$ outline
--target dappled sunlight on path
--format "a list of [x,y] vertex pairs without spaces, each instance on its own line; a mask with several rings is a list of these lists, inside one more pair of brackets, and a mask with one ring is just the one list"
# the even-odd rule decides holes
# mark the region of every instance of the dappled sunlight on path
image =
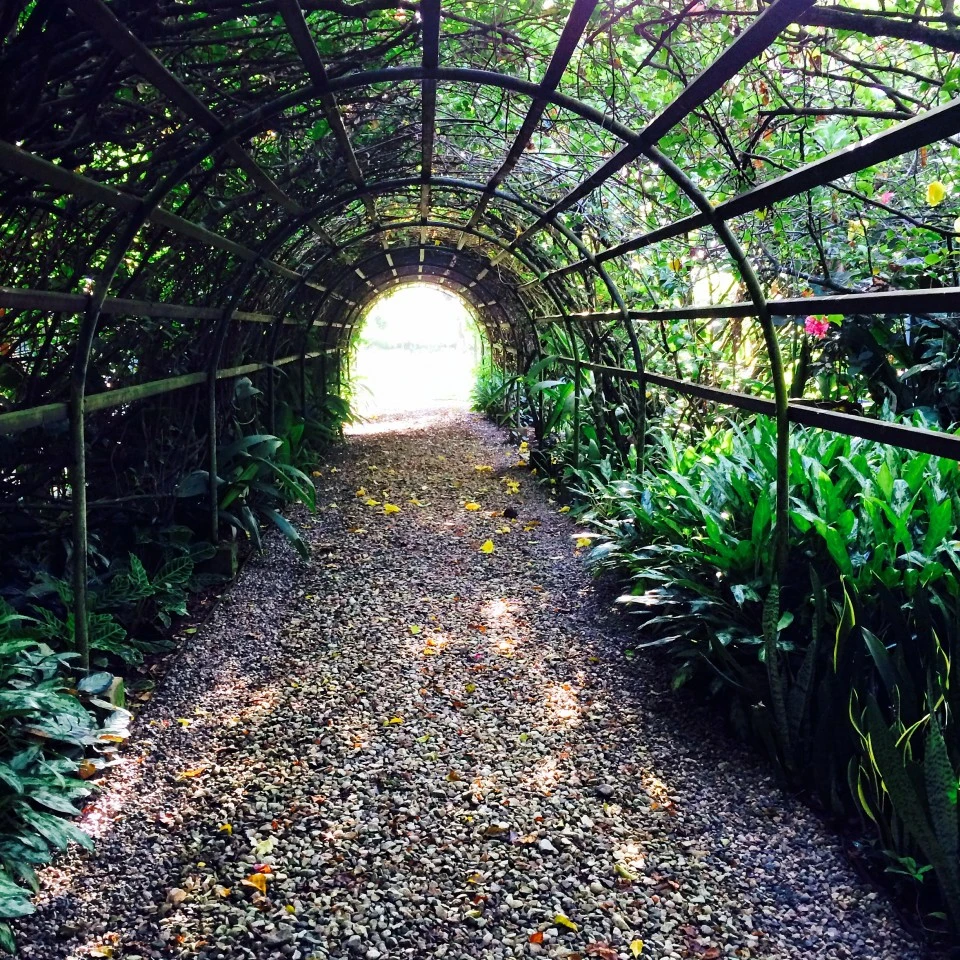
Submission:
[[110,778],[87,816],[101,834],[96,855],[68,859],[45,875],[39,914],[22,925],[25,958],[249,958],[585,958],[854,957],[918,959],[886,905],[855,879],[830,835],[802,808],[785,797],[699,715],[683,716],[655,666],[622,657],[627,621],[610,616],[582,567],[572,524],[534,483],[496,430],[472,415],[430,413],[361,424],[318,478],[320,513],[300,516],[315,557],[308,566],[276,542],[268,559],[253,561],[210,623],[197,634],[141,718],[120,773]]

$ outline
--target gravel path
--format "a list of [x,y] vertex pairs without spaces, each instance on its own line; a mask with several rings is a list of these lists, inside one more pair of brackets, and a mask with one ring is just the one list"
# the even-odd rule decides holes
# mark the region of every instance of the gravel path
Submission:
[[[575,526],[522,469],[500,433],[474,415],[449,413],[373,423],[350,438],[318,480],[324,510],[306,522],[316,559],[308,566],[278,543],[269,558],[251,562],[208,624],[189,640],[162,688],[143,712],[123,763],[85,815],[83,826],[99,838],[95,855],[70,855],[45,872],[39,913],[19,926],[23,957],[210,958],[323,958],[690,957],[891,958],[913,960],[922,956],[880,896],[857,880],[829,832],[696,713],[684,715],[661,673],[650,664],[623,660],[627,620],[610,616],[576,555]],[[384,501],[401,507],[387,516]]]

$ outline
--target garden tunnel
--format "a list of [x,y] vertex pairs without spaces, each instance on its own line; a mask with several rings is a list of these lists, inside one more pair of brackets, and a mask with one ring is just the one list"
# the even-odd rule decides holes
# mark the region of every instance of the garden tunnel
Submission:
[[[189,470],[209,471],[208,536],[218,538],[217,443],[239,377],[267,393],[266,426],[275,429],[278,406],[303,407],[338,387],[342,358],[364,304],[389,286],[425,278],[458,292],[475,309],[498,363],[522,372],[547,355],[579,385],[588,374],[631,407],[642,437],[649,396],[659,392],[774,416],[778,427],[778,530],[786,524],[789,426],[792,421],[957,459],[960,439],[945,432],[846,413],[804,400],[804,382],[790,394],[783,342],[805,315],[916,318],[955,330],[958,288],[950,266],[935,278],[914,270],[901,290],[870,264],[831,281],[823,245],[786,249],[793,218],[845,231],[853,248],[869,213],[951,250],[956,228],[939,205],[893,201],[881,188],[907,156],[913,181],[950,176],[960,124],[953,74],[924,75],[921,58],[954,58],[960,49],[952,17],[817,5],[808,0],[665,7],[636,3],[508,4],[311,0],[144,2],[140,0],[10,0],[2,5],[0,188],[4,227],[0,329],[5,537],[41,552],[52,528],[72,562],[77,610],[83,609],[90,532],[110,514],[118,524],[146,503],[159,516]],[[763,370],[744,385],[711,374],[706,340],[734,325],[764,353]],[[700,304],[675,281],[712,266],[736,280],[727,295]],[[665,324],[699,325],[681,359],[662,337]],[[77,646],[86,651],[86,617],[76,617]]]

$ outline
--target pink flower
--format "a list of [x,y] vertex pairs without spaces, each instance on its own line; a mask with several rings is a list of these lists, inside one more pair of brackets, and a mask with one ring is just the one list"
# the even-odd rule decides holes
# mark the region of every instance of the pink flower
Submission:
[[829,322],[824,316],[808,315],[805,320],[805,331],[818,339],[825,339],[830,326]]
[[880,201],[884,204],[889,204],[893,200],[895,195],[893,191],[888,190],[880,195]]

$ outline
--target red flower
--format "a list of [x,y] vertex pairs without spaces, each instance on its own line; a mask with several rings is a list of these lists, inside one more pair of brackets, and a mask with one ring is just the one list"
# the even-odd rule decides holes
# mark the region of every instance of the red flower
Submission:
[[830,326],[829,322],[824,316],[808,315],[805,320],[805,331],[818,339],[825,339]]

